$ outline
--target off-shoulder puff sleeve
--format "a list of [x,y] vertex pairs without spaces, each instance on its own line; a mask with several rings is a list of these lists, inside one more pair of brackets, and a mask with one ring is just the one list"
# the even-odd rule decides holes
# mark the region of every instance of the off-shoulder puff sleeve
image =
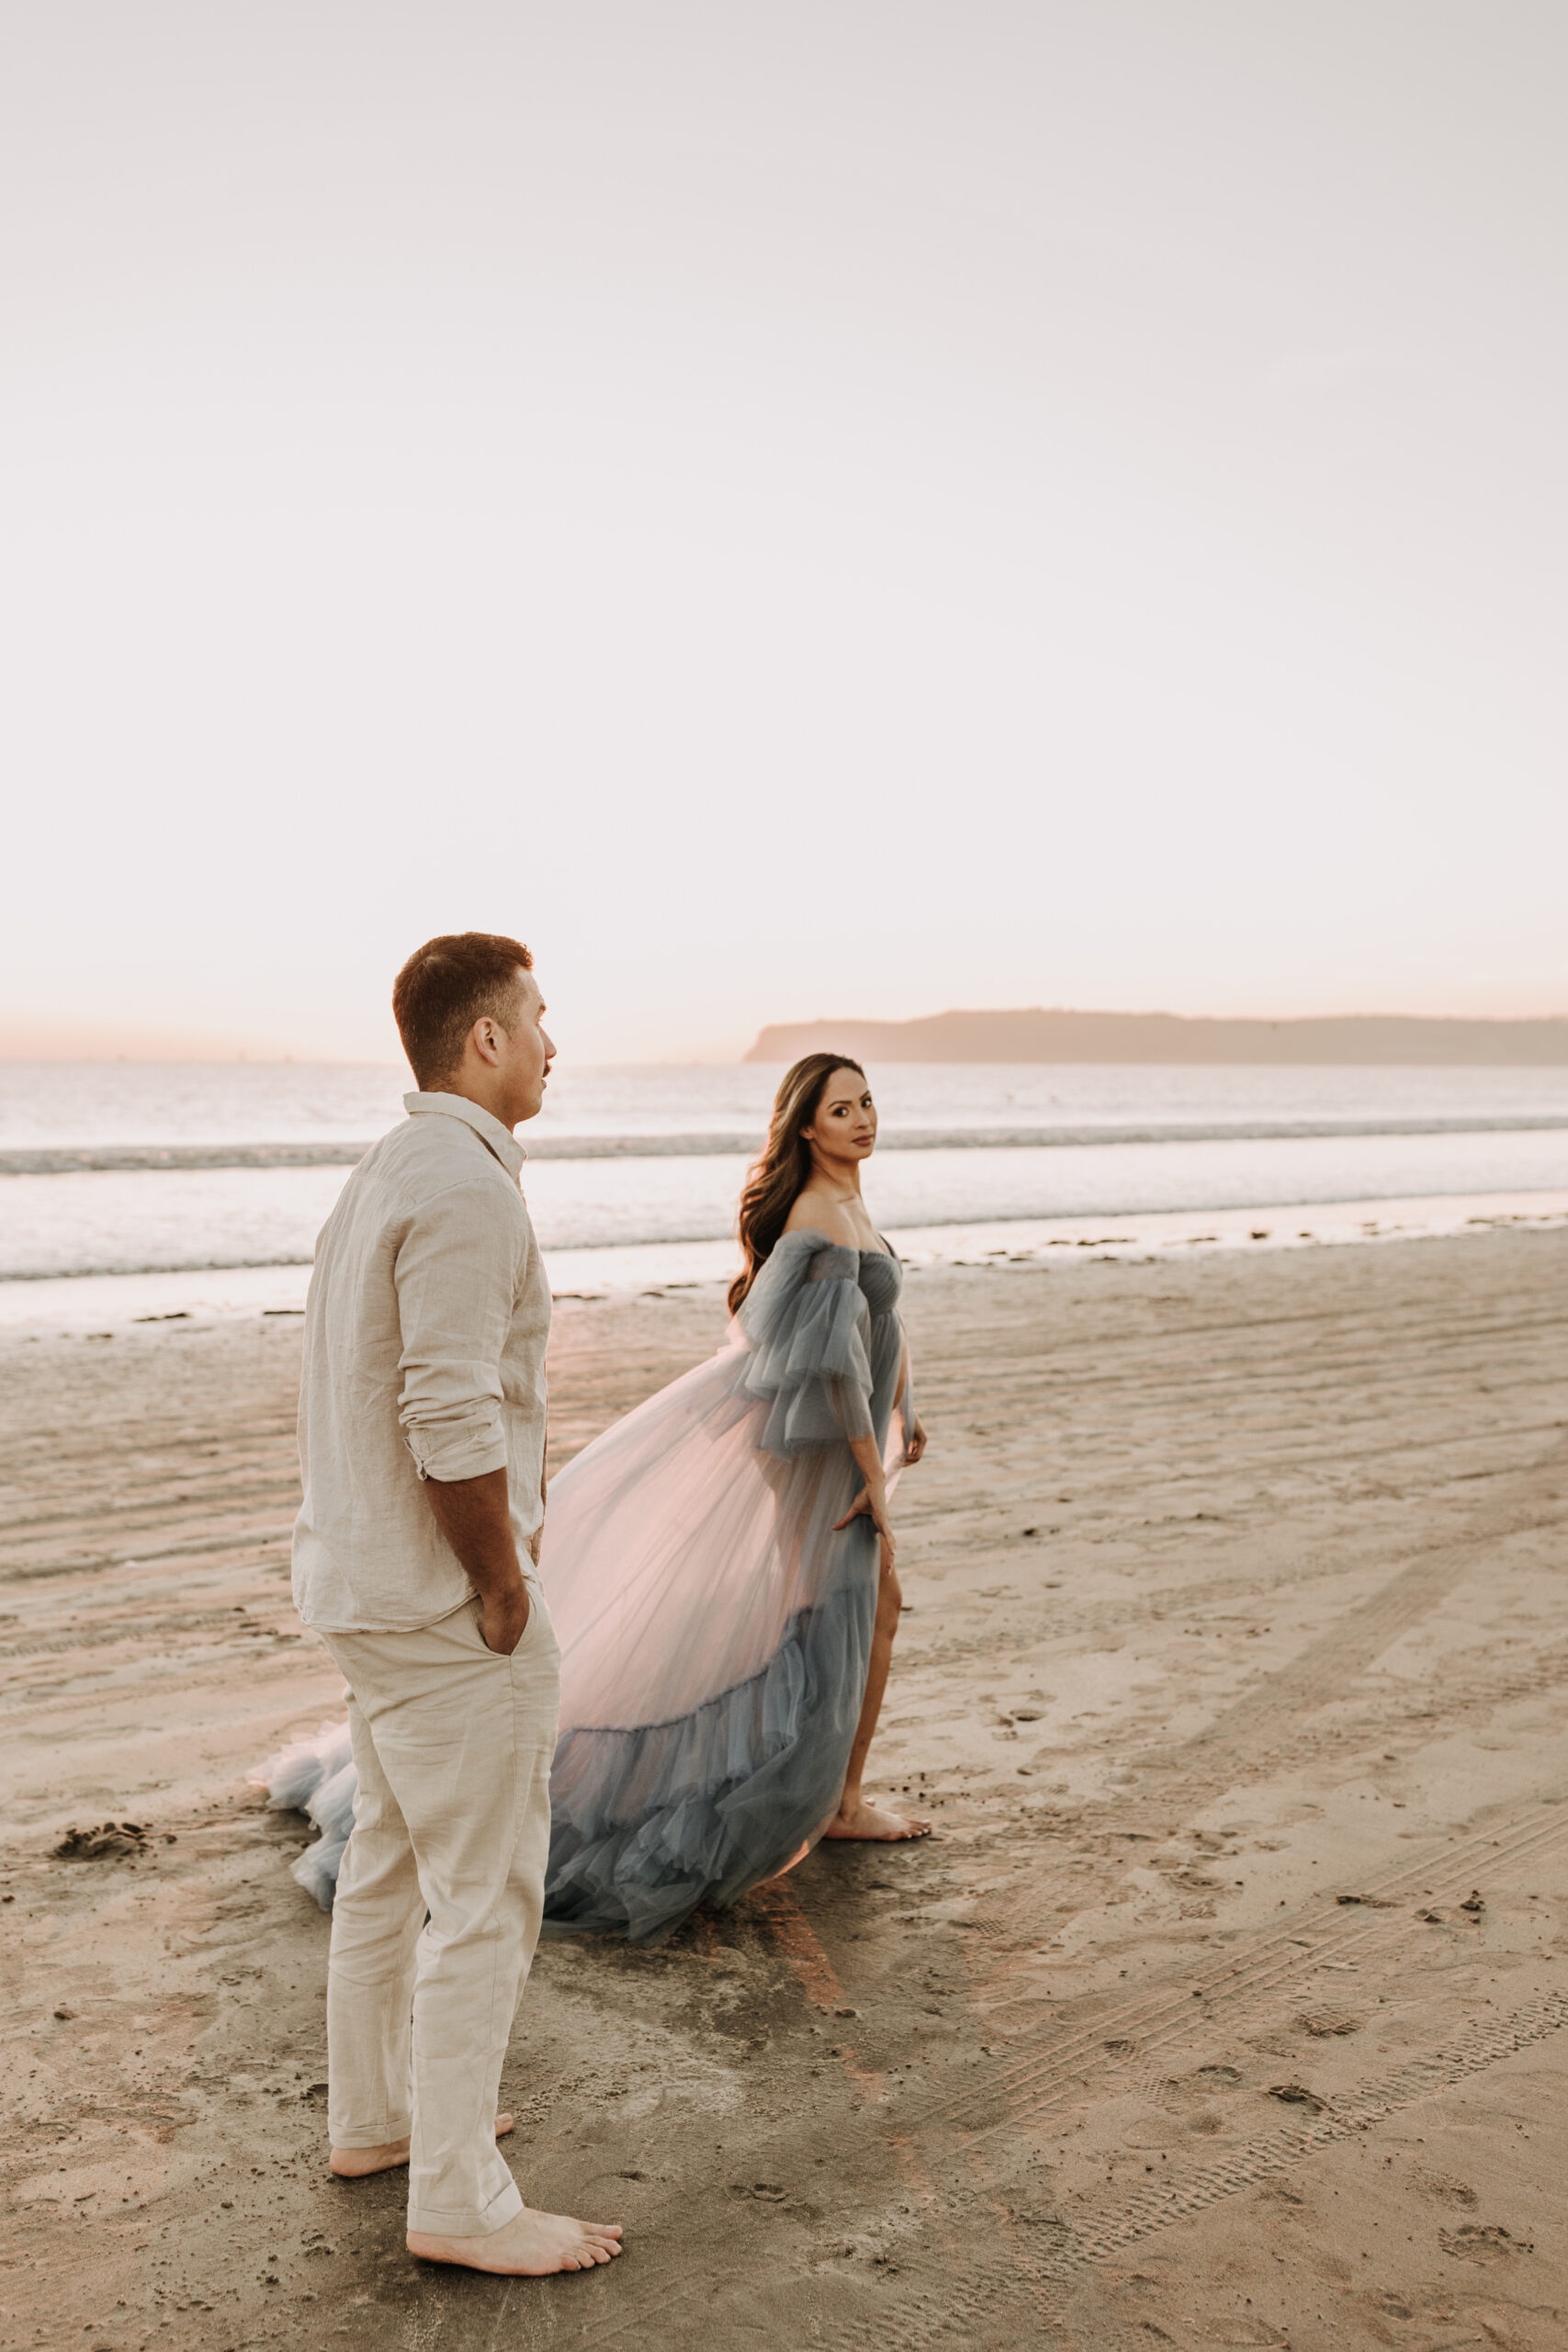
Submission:
[[738,1323],[753,1353],[745,1385],[753,1396],[767,1401],[770,1409],[759,1443],[786,1459],[813,1445],[874,1438],[868,1304],[859,1283],[859,1253],[811,1230],[799,1230],[783,1237],[739,1311]]

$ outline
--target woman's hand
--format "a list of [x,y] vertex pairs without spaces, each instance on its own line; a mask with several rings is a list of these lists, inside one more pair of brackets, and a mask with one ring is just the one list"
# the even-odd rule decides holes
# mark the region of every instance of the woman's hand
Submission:
[[879,1498],[873,1497],[869,1487],[863,1487],[848,1512],[835,1524],[834,1532],[841,1531],[859,1516],[870,1516],[879,1538],[880,1567],[884,1574],[893,1571],[896,1555],[896,1541],[888,1517],[885,1494]]
[[906,1444],[906,1464],[912,1466],[921,1461],[927,1447],[927,1433],[919,1418],[916,1414],[908,1430]]

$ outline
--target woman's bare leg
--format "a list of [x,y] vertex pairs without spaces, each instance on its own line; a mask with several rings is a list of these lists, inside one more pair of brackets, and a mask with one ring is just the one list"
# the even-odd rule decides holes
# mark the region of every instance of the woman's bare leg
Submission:
[[928,1818],[902,1815],[863,1797],[863,1777],[883,1702],[901,1606],[901,1590],[896,1572],[888,1568],[881,1576],[864,1697],[838,1811],[823,1835],[828,1838],[894,1841],[927,1836],[932,1826]]

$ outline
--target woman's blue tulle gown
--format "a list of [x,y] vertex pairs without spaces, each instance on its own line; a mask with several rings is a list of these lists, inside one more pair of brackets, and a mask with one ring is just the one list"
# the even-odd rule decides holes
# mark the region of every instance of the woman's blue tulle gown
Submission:
[[[722,1350],[607,1430],[558,1474],[550,1489],[539,1571],[562,1656],[561,1728],[551,1777],[553,1822],[545,1917],[558,1932],[604,1928],[643,1941],[668,1934],[700,1901],[727,1904],[801,1858],[836,1810],[863,1694],[878,1585],[877,1539],[866,1516],[834,1532],[862,1484],[849,1440],[874,1437],[892,1475],[903,1463],[912,1414],[896,1258],[840,1247],[814,1229],[783,1237],[731,1324]],[[296,1864],[296,1875],[328,1908],[352,1818],[355,1782],[345,1724],[287,1748],[263,1770],[273,1804],[306,1809],[323,1833]]]

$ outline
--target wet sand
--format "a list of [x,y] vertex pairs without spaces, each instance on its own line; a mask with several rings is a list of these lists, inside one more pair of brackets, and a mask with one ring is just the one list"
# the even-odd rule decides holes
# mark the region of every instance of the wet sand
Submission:
[[[940,1835],[917,1849],[822,1849],[793,1876],[650,1953],[575,1939],[542,1950],[503,2086],[520,2122],[509,2152],[528,2199],[626,2222],[629,2253],[604,2273],[513,2284],[422,2269],[401,2247],[401,2177],[337,2184],[324,2169],[323,1917],[287,1875],[306,1826],[264,1811],[244,1773],[284,1736],[332,1715],[340,1686],[287,1597],[298,1319],[147,1326],[104,1340],[7,1338],[0,1348],[4,1781],[7,2236],[0,2260],[0,2346],[450,2348],[498,2346],[1560,2346],[1568,2336],[1568,2263],[1560,2187],[1568,2155],[1568,1234],[1554,1231],[1167,1262],[919,1272],[907,1294],[931,1455],[898,1495],[908,1613],[873,1776],[925,1802]],[[716,1343],[722,1304],[705,1291],[558,1306],[551,1419],[558,1456]],[[121,1853],[62,1858],[66,1831],[131,1822]]]

